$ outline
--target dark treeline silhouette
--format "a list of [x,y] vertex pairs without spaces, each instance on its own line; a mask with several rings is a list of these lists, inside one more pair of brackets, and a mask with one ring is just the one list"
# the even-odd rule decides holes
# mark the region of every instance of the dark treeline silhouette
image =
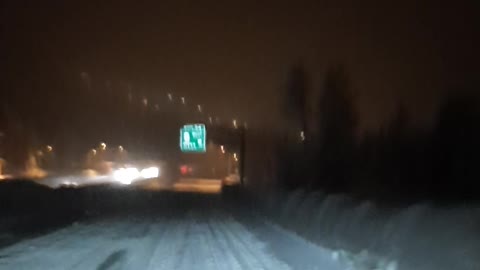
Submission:
[[[304,89],[307,84],[298,78],[308,78],[307,72],[303,70],[304,75],[298,76],[298,66],[290,73],[296,85],[289,84],[285,97],[286,103],[292,102],[292,106],[285,112],[290,120],[285,135],[276,148],[278,182],[287,189],[304,188],[319,189],[334,193],[348,193],[358,197],[396,202],[431,200],[446,202],[475,200],[480,198],[480,190],[475,188],[480,175],[477,156],[480,149],[480,103],[472,92],[458,91],[446,97],[436,113],[431,127],[423,128],[413,127],[411,116],[403,104],[398,104],[397,109],[388,122],[377,131],[358,135],[356,124],[359,116],[355,111],[355,102],[346,72],[342,67],[331,67],[326,71],[317,98],[312,95],[303,97],[307,93],[313,93],[312,89]],[[308,108],[308,102],[298,102],[299,96],[306,100],[316,100],[313,104],[313,110]],[[304,139],[299,137],[302,128],[309,131]],[[292,94],[292,90],[298,89],[303,94]]]

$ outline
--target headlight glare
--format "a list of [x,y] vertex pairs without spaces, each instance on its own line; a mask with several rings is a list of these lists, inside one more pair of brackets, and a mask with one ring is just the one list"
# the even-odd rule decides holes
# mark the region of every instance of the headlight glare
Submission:
[[157,167],[147,167],[149,168],[142,169],[140,173],[141,177],[147,179],[153,178],[157,178],[159,175],[159,168]]
[[140,173],[138,169],[136,168],[121,168],[116,170],[115,169],[113,176],[115,180],[123,184],[124,184],[128,185],[132,183],[132,181],[140,177]]

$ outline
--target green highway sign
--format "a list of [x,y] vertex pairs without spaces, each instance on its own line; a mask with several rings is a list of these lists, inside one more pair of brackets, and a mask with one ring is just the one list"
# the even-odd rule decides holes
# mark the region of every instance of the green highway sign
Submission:
[[180,148],[182,152],[206,152],[206,129],[204,124],[191,124],[185,125],[180,129]]

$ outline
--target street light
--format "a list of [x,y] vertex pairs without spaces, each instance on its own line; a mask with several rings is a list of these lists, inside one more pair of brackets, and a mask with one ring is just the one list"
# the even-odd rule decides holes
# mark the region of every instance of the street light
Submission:
[[237,120],[235,119],[233,119],[233,122],[232,120],[234,128],[237,129],[238,128],[237,124]]
[[101,142],[100,145],[101,150],[105,150],[106,148],[106,144],[103,142]]
[[225,153],[225,149],[223,145],[221,145],[220,147],[221,149],[221,151],[224,155]]

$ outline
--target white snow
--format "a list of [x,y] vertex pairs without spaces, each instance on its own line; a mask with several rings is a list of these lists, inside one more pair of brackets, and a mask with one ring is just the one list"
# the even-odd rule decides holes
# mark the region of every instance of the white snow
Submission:
[[453,269],[458,270],[480,270],[480,208],[472,206],[444,207],[439,207],[429,203],[423,203],[400,209],[383,209],[370,201],[357,202],[344,195],[326,195],[319,192],[312,193],[299,190],[288,194],[282,193],[274,193],[265,201],[266,211],[271,220],[313,242],[333,249],[332,258],[350,264],[350,269],[431,270]]
[[212,209],[195,209],[170,217],[161,216],[137,219],[121,218],[85,223],[78,223],[52,233],[28,240],[22,241],[0,250],[0,269],[23,269],[27,270],[42,269],[56,270],[65,269],[96,269],[100,270],[115,269],[183,269],[187,270],[204,269],[230,269],[234,270],[247,269],[263,269],[286,270],[292,269],[313,270],[346,270],[342,263],[331,258],[330,252],[303,241],[287,231],[277,229],[275,225],[266,223],[261,217],[250,214],[232,213],[221,207],[212,207]]
[[[266,213],[266,217],[256,214],[241,207],[230,207],[219,200],[215,200],[203,201],[204,197],[190,202],[192,209],[177,204],[180,200],[176,197],[165,197],[164,203],[171,206],[166,213],[158,212],[146,217],[122,216],[80,222],[48,234],[21,241],[0,250],[0,269],[211,269],[261,269],[376,270],[480,270],[480,207],[439,207],[429,203],[418,204],[406,208],[386,209],[367,201],[356,201],[342,195],[326,195],[320,192],[312,193],[297,191],[289,194],[278,193],[263,197],[264,206],[253,204],[260,213]],[[198,206],[196,202],[202,202],[204,207]],[[4,225],[10,222],[3,220]]]

